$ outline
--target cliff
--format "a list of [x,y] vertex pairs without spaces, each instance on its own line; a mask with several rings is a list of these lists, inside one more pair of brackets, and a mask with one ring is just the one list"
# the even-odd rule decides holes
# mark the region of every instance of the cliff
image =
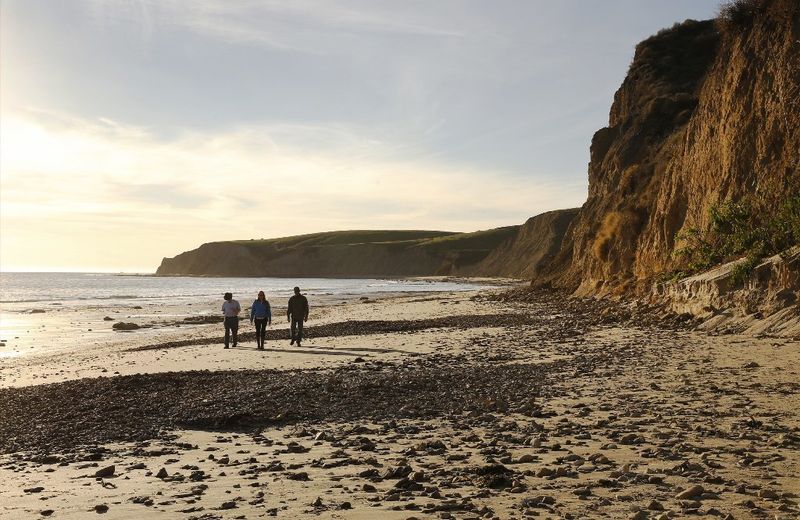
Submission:
[[713,205],[747,198],[756,199],[763,210],[779,206],[800,175],[800,3],[795,0],[739,0],[730,6],[725,20],[680,23],[638,44],[626,78],[614,97],[607,127],[598,131],[592,139],[589,169],[589,193],[554,260],[533,280],[536,285],[552,284],[585,295],[645,294],[660,275],[685,268],[675,253],[681,246],[676,237],[710,229]]
[[461,274],[476,276],[499,277],[530,279],[534,277],[543,266],[549,264],[560,249],[565,234],[571,222],[578,212],[577,208],[547,212],[528,219],[519,229],[517,233],[492,251],[484,260],[472,267],[464,270]]

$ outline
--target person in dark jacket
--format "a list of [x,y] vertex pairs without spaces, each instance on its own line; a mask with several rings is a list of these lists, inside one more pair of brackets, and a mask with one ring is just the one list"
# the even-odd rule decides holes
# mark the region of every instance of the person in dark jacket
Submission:
[[303,324],[308,319],[309,311],[309,306],[307,298],[300,293],[300,287],[294,287],[294,294],[289,300],[287,310],[287,321],[291,321],[291,338],[290,345],[296,342],[298,346],[301,346],[303,331]]
[[271,310],[269,302],[266,300],[264,291],[259,291],[257,298],[253,303],[251,307],[250,320],[251,324],[255,323],[257,346],[258,350],[263,350],[266,336],[266,329],[267,325],[271,324]]

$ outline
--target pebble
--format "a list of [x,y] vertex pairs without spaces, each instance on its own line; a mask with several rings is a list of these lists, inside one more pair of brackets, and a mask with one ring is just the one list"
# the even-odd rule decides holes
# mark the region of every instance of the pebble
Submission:
[[110,465],[98,470],[94,473],[94,477],[99,478],[107,478],[113,476],[115,473],[115,465]]
[[695,485],[677,494],[675,498],[679,500],[683,500],[695,498],[701,496],[704,492],[704,488],[700,485]]

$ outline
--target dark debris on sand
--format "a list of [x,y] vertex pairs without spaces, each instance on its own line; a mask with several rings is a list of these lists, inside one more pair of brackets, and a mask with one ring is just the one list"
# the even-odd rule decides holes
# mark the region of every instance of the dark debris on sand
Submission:
[[690,330],[695,328],[698,323],[692,315],[687,313],[677,314],[662,304],[655,304],[636,299],[622,300],[606,298],[573,297],[562,291],[544,288],[521,287],[502,292],[476,295],[473,299],[479,301],[491,301],[522,305],[532,309],[535,315],[545,315],[555,317],[568,316],[580,322],[584,326],[611,325],[634,327],[653,327],[676,330]]
[[212,429],[244,429],[302,421],[345,421],[357,419],[428,418],[454,413],[515,410],[536,415],[536,409],[531,407],[532,399],[540,393],[546,364],[476,365],[456,357],[432,356],[424,360],[415,360],[393,365],[383,364],[350,366],[332,370],[277,371],[273,370],[236,371],[189,371],[87,379],[12,389],[0,389],[0,452],[32,451],[47,452],[67,451],[81,445],[99,444],[114,441],[133,441],[154,438],[164,431],[177,428]]
[[[428,329],[440,328],[461,329],[530,325],[536,322],[529,315],[520,313],[492,314],[458,315],[416,320],[351,320],[329,324],[305,326],[304,335],[306,339],[329,337],[354,336],[389,333],[415,332]],[[220,338],[200,338],[196,339],[168,342],[131,348],[129,351],[137,351],[160,350],[190,346],[220,343]],[[278,340],[289,339],[289,329],[268,329],[266,340]],[[239,334],[240,341],[254,341],[256,335],[252,332]],[[214,318],[214,322],[222,322],[222,318]]]

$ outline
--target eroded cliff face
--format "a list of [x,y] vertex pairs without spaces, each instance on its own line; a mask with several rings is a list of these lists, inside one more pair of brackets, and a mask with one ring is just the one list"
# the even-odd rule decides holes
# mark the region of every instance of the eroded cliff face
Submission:
[[477,265],[469,267],[456,274],[467,276],[500,277],[523,279],[530,279],[536,276],[541,267],[550,263],[560,249],[567,229],[579,210],[575,208],[551,211],[530,218],[520,227],[517,234],[499,246]]
[[795,0],[766,0],[757,15],[744,24],[721,31],[713,21],[689,21],[662,32],[639,44],[627,77],[615,96],[607,127],[598,131],[592,139],[588,199],[578,214],[555,260],[534,281],[535,285],[549,283],[586,295],[627,294],[648,290],[656,276],[677,267],[675,235],[691,228],[706,229],[710,205],[749,194],[778,201],[786,188],[800,176],[800,3]]

